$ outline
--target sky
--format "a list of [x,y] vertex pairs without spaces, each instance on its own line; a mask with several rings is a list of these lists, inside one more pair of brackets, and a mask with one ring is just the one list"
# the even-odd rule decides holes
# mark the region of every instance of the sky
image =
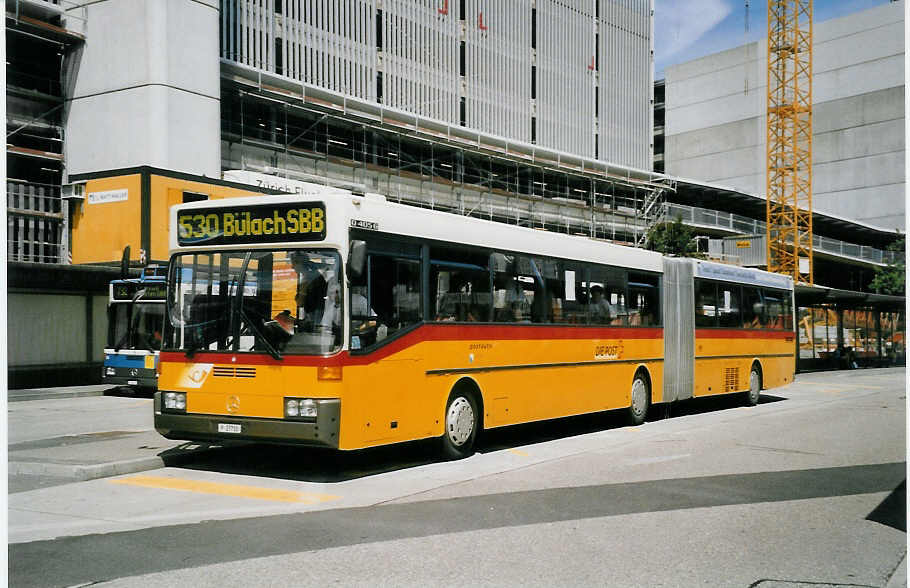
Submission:
[[[746,29],[746,0],[655,0],[655,79],[662,79],[666,67],[767,38],[767,0],[749,0],[748,33]],[[813,0],[814,22],[835,18],[890,2],[889,0]]]

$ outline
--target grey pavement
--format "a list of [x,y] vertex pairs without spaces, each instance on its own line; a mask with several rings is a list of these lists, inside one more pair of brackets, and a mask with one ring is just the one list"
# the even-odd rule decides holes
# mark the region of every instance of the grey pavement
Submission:
[[132,396],[107,386],[83,386],[77,387],[9,391],[8,412],[8,472],[11,492],[76,481],[81,481],[149,470],[182,463],[218,446],[169,440],[156,433],[153,424],[153,399],[145,397]]
[[[906,388],[903,368],[800,375],[794,385],[769,392],[756,408],[718,401],[678,407],[672,418],[652,421],[642,427],[584,426],[551,437],[540,424],[535,435],[502,430],[471,457],[454,463],[428,459],[414,449],[398,463],[389,453],[409,453],[398,448],[341,456],[271,448],[218,453],[187,468],[164,468],[155,474],[162,488],[129,483],[129,476],[71,484],[10,495],[10,557],[17,586],[94,584],[119,587],[337,585],[364,586],[491,585],[730,586],[740,587],[906,586],[906,533],[886,508],[905,474]],[[84,443],[138,443],[151,421],[149,399],[103,397],[18,403],[12,410],[42,405],[52,422],[17,431],[14,441],[24,451],[40,451],[49,430],[90,439]],[[252,499],[239,490],[299,492],[298,502]],[[226,485],[237,494],[189,491],[189,485]],[[78,424],[54,419],[80,405]]]

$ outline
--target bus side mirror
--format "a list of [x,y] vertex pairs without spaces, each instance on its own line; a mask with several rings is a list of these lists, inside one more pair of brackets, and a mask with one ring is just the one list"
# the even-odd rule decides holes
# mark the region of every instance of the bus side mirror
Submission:
[[346,268],[348,279],[353,281],[359,278],[363,275],[366,259],[366,241],[358,240],[351,241]]

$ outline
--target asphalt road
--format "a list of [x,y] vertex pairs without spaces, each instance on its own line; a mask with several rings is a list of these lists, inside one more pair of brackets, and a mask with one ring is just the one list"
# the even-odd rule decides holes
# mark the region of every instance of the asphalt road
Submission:
[[799,375],[793,386],[767,391],[758,407],[746,408],[729,399],[700,400],[676,406],[669,417],[626,428],[616,414],[599,414],[489,432],[471,458],[455,462],[438,461],[432,444],[420,443],[348,453],[254,445],[220,448],[189,446],[153,437],[150,399],[110,396],[36,400],[10,404],[9,582],[11,586],[304,586],[315,585],[372,586],[526,585],[539,586],[906,586],[906,374],[902,368]]

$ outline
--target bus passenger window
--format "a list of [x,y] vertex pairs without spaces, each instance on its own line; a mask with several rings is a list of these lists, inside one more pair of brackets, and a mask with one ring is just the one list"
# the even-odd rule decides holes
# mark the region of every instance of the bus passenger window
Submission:
[[658,275],[629,273],[629,325],[634,326],[652,326],[660,324],[659,283],[660,279]]
[[780,329],[784,328],[783,292],[764,289],[762,293],[764,297],[767,320],[765,327],[773,329]]
[[534,282],[534,298],[531,308],[531,320],[535,323],[549,323],[553,321],[554,292],[556,290],[557,268],[556,261],[535,258],[530,260],[531,271]]
[[487,269],[488,255],[446,248],[432,248],[431,253],[431,272],[430,276],[431,296],[434,306],[432,310],[434,320],[445,322],[488,321],[491,303],[489,270]]
[[584,268],[579,264],[566,261],[558,261],[558,279],[555,283],[553,305],[553,322],[571,324],[586,324],[586,305],[587,301],[584,284]]
[[365,348],[382,341],[398,331],[409,327],[421,321],[420,294],[419,260],[399,259],[385,255],[370,254],[368,261],[369,287],[364,283],[352,283],[351,292],[351,349]]
[[527,323],[531,322],[531,311],[535,298],[535,280],[532,274],[530,258],[520,256],[495,253],[491,257],[494,279],[493,305],[494,309],[493,320],[497,322],[508,322]]
[[787,292],[783,292],[781,295],[783,296],[783,323],[782,328],[789,330],[794,330],[793,315],[793,306],[791,293]]
[[741,328],[742,324],[740,313],[740,307],[739,300],[741,287],[727,284],[718,284],[718,316],[719,326],[731,328]]
[[702,280],[696,280],[695,285],[695,327],[712,327],[716,326],[717,311],[716,288],[716,283]]
[[602,266],[591,266],[588,273],[590,280],[588,284],[588,319],[590,324],[627,326],[629,319],[625,293],[627,284],[626,272],[620,269]]
[[751,329],[764,328],[766,323],[765,316],[765,309],[760,290],[754,287],[743,287],[743,294],[742,310],[743,318],[743,324],[744,328]]

